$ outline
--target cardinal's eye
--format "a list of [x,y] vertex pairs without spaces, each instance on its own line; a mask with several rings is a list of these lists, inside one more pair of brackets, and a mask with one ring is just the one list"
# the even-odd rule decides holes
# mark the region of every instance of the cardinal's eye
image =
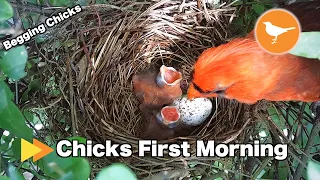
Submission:
[[202,94],[216,94],[220,96],[224,96],[225,94],[225,89],[221,89],[221,88],[210,91],[205,91],[199,87],[196,83],[192,82],[195,89]]
[[219,91],[215,91],[215,93],[220,94],[222,94],[226,91],[222,90],[217,90]]
[[196,83],[192,82],[195,89],[201,93],[204,94],[207,93],[201,89]]
[[199,87],[196,83],[192,82],[194,86],[194,88],[202,94],[208,94],[217,93],[214,91],[205,91]]
[[225,94],[225,90],[218,90],[216,91],[213,92],[219,95],[224,95]]

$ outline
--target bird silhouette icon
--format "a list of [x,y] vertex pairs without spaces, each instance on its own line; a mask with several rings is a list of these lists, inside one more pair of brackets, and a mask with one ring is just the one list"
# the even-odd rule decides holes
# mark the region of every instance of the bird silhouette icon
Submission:
[[295,27],[283,28],[273,25],[271,22],[263,22],[266,26],[265,31],[266,29],[267,34],[271,35],[269,36],[273,36],[276,38],[272,39],[272,43],[270,44],[275,44],[279,35],[280,35],[291,30],[295,29]]

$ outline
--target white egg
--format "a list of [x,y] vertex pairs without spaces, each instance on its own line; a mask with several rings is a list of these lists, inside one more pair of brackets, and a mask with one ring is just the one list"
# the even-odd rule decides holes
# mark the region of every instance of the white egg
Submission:
[[192,100],[189,100],[185,94],[181,98],[177,98],[173,103],[173,105],[178,107],[179,108],[181,121],[185,124],[193,126],[195,126],[199,125],[205,121],[208,117],[212,111],[213,105],[211,101],[207,98],[196,98]]

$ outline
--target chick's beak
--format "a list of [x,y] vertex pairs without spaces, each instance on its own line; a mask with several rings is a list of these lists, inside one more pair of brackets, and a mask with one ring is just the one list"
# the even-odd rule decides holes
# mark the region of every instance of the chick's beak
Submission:
[[197,90],[195,88],[192,82],[189,86],[187,93],[187,95],[188,99],[192,99],[196,98],[203,97],[203,94],[202,94]]
[[161,113],[162,118],[167,121],[172,122],[178,121],[180,118],[180,113],[177,107],[173,106],[166,106],[162,108]]
[[167,67],[164,65],[162,65],[160,69],[159,73],[157,77],[157,84],[161,86],[165,84],[169,85],[170,86],[174,86],[178,84],[182,79],[182,73],[176,70],[175,68],[171,67]]

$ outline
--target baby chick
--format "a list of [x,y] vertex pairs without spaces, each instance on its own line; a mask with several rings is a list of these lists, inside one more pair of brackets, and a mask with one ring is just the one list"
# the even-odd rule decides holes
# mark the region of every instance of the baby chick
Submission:
[[132,80],[135,94],[140,103],[141,103],[139,107],[142,112],[147,111],[150,109],[154,109],[154,110],[162,108],[163,106],[171,104],[174,100],[182,95],[182,91],[180,87],[180,82],[182,78],[182,73],[178,71],[172,67],[167,67],[162,65],[159,72],[149,71],[140,74],[134,75]]

